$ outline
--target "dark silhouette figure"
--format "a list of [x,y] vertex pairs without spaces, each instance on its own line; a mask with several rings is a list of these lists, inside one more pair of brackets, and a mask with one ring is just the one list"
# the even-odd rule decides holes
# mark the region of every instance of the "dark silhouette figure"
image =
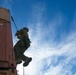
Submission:
[[15,55],[16,65],[22,63],[22,61],[24,61],[23,66],[29,66],[27,65],[31,62],[32,58],[30,57],[25,56],[24,53],[30,46],[31,41],[30,40],[28,34],[29,29],[26,27],[24,27],[24,28],[16,32],[15,37],[16,35],[19,40],[15,45],[14,48]]

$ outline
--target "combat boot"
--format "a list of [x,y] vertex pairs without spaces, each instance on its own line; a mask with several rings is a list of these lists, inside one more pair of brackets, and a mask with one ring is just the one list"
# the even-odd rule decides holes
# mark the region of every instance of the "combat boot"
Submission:
[[29,64],[32,60],[32,58],[27,58],[25,62],[23,64],[24,67],[28,66]]

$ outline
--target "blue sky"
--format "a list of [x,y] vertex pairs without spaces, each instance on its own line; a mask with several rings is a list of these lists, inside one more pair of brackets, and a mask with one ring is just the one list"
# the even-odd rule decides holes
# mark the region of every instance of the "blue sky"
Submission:
[[[24,68],[24,71],[25,75],[76,75],[76,41],[76,0],[1,0],[0,2],[0,6],[7,8],[11,11],[10,12],[14,18],[15,21],[17,25],[18,29],[22,28],[26,26],[30,29],[29,33],[29,37],[30,37],[32,44],[31,42],[31,46],[25,53],[25,55],[30,56],[34,59],[32,61],[29,65],[29,66]],[[13,41],[14,45],[17,41],[17,39],[14,35],[16,31],[16,29],[12,21],[11,20],[12,29]],[[21,64],[17,66],[18,71],[19,69],[19,74],[22,75],[23,73],[23,69],[22,64]]]

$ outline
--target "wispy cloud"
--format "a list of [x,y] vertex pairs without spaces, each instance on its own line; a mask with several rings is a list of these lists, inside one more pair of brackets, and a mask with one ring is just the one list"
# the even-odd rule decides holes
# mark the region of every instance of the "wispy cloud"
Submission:
[[[32,40],[31,47],[24,53],[28,56],[32,56],[33,59],[31,63],[25,68],[25,75],[74,75],[76,74],[74,70],[74,73],[73,71],[75,67],[73,68],[74,65],[76,65],[76,59],[75,61],[76,55],[76,31],[71,31],[66,37],[67,32],[65,35],[61,35],[64,33],[65,29],[62,28],[61,32],[59,33],[57,33],[58,29],[64,24],[65,20],[65,19],[61,14],[59,15],[58,13],[56,17],[55,15],[55,18],[46,25],[44,25],[44,21],[42,20],[38,20],[37,23],[33,23],[32,25],[34,26],[29,26],[30,30],[29,35],[30,33],[31,42]],[[61,42],[60,40],[57,44],[57,41],[54,39],[57,38],[59,38],[59,36],[57,37],[56,34],[60,34],[61,39],[62,37]],[[18,69],[21,70],[22,66],[22,64],[20,65],[18,65]],[[40,16],[37,16],[37,20],[38,19],[42,18],[41,14]],[[22,71],[19,71],[20,75],[22,75]],[[45,12],[43,11],[44,12],[39,12],[42,14]],[[73,23],[75,22],[73,19]]]

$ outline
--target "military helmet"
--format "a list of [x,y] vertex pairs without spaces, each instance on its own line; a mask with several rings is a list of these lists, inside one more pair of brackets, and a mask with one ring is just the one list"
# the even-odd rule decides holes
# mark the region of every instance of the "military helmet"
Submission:
[[26,27],[22,28],[28,32],[30,30]]

